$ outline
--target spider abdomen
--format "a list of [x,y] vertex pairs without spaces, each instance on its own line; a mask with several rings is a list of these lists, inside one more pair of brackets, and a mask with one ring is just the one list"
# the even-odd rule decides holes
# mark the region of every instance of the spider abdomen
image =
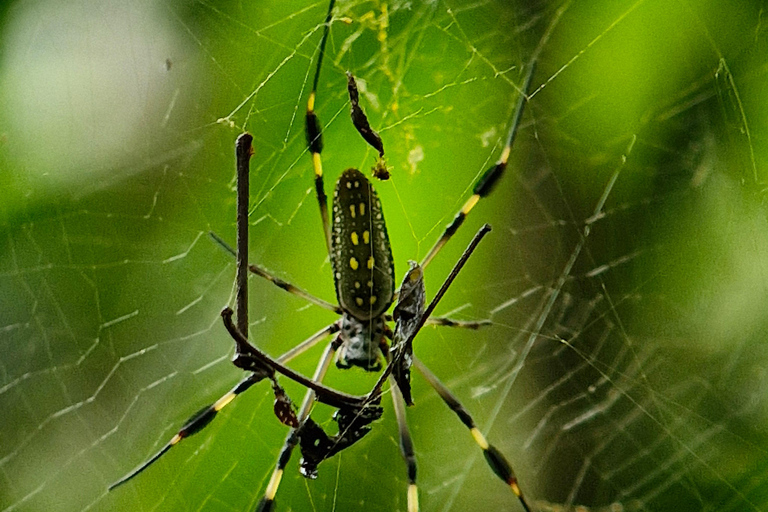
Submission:
[[365,321],[382,315],[392,303],[394,292],[394,268],[390,246],[380,201],[370,182],[360,171],[351,168],[344,171],[337,182],[333,200],[333,216],[331,246],[331,257],[337,297],[340,305],[344,310],[359,320]]

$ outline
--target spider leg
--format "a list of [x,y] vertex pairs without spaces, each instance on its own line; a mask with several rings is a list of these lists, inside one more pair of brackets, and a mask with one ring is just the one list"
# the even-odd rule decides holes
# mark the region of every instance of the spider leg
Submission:
[[[248,271],[270,282],[276,286],[313,304],[338,314],[343,313],[340,307],[317,297],[294,285],[276,276],[260,266],[253,264],[248,264]],[[213,240],[225,250],[236,257],[236,251],[220,237],[216,234],[212,232],[209,234]]]
[[367,396],[359,396],[351,395],[323,385],[317,381],[309,378],[294,370],[252,345],[248,340],[237,328],[232,320],[233,312],[230,307],[225,307],[221,313],[223,323],[236,345],[236,352],[232,363],[237,367],[246,371],[264,372],[275,382],[275,372],[280,374],[307,388],[316,392],[318,401],[337,408],[356,408],[365,407],[367,400]]
[[[412,444],[405,421],[404,404],[412,405],[410,389],[410,370],[413,364],[446,403],[469,429],[475,441],[483,450],[486,460],[495,474],[508,484],[520,501],[526,512],[530,512],[530,508],[522,494],[510,465],[502,454],[494,446],[490,445],[474,424],[474,420],[458,400],[421,361],[416,358],[412,350],[412,342],[440,299],[470,256],[482,237],[491,229],[486,224],[475,236],[432,301],[426,309],[422,267],[411,261],[411,269],[407,272],[400,289],[400,298],[393,312],[393,318],[396,323],[388,366],[383,375],[389,376],[393,386],[398,390],[393,395],[400,431],[401,451],[408,467],[409,477],[408,506],[410,512],[418,512],[417,488],[415,483],[416,468]],[[380,380],[368,396],[375,396],[380,392]]]
[[[189,418],[173,438],[158,452],[144,463],[119,480],[110,485],[108,489],[112,490],[130,480],[146,469],[182,440],[200,431],[207,426],[222,409],[229,404],[238,396],[265,377],[263,373],[252,373],[242,380],[228,392],[213,403],[201,409]],[[282,363],[286,363],[313,347],[324,338],[339,331],[340,327],[337,321],[319,331],[276,359]]]
[[248,224],[250,193],[249,189],[250,177],[250,159],[254,152],[252,145],[253,137],[247,132],[240,135],[236,141],[237,195],[236,205],[237,211],[237,250],[235,254],[237,266],[236,277],[236,303],[238,328],[247,335],[249,326],[248,315],[248,268],[249,234]]
[[109,486],[108,490],[112,490],[130,480],[146,469],[166,453],[174,446],[184,439],[200,431],[209,424],[220,410],[233,401],[236,396],[244,392],[254,384],[260,381],[264,378],[263,374],[252,373],[236,385],[234,388],[210,405],[204,407],[188,419],[178,432],[162,449],[144,463],[122,478]]
[[[455,320],[451,318],[431,316],[425,320],[425,325],[450,327],[453,328],[460,328],[474,330],[480,329],[480,328],[492,325],[493,322],[489,319],[470,321]],[[385,322],[391,322],[395,320],[392,314],[385,315]],[[400,290],[398,290],[398,297],[400,293]]]
[[[241,307],[241,300],[247,296],[247,281],[244,273],[244,269],[270,282],[276,286],[311,303],[338,314],[343,313],[340,307],[317,297],[276,276],[264,268],[254,264],[248,264],[245,258],[239,258],[237,251],[214,232],[208,232],[212,239],[226,251],[237,259],[238,267],[238,323],[243,316],[243,322],[247,325],[247,307]],[[236,145],[238,178],[238,244],[242,244],[241,251],[247,255],[248,235],[247,225],[248,199],[248,161],[253,152],[250,145],[252,138],[247,132],[239,137]]]
[[[418,296],[407,292],[406,288],[423,289],[423,269],[418,265],[414,264],[406,275],[400,289],[401,297],[395,309],[400,314],[392,314],[396,321],[408,327],[399,336],[396,334],[397,341],[392,345],[396,352],[372,389],[367,395],[366,402],[370,402],[379,398],[385,381],[393,372],[403,374],[408,370],[402,366],[404,359],[408,354],[407,347],[411,345],[414,339],[434,310],[482,239],[491,229],[490,225],[484,224],[476,233],[427,307],[422,312],[418,306],[415,313],[412,300]],[[404,308],[399,306],[405,299]],[[405,350],[398,348],[403,346]]]
[[320,210],[327,250],[329,255],[331,254],[330,226],[327,202],[327,197],[324,191],[323,174],[321,153],[323,148],[322,129],[318,118],[314,110],[320,73],[330,28],[335,0],[330,1],[324,25],[312,90],[308,99],[305,121],[307,144],[311,154],[315,178],[315,190]]
[[407,470],[409,482],[407,496],[408,512],[418,512],[419,508],[418,497],[418,490],[416,482],[417,467],[413,444],[409,429],[407,423],[405,409],[405,403],[394,377],[390,376],[390,385],[392,389],[392,398],[399,431],[400,448]]
[[[456,320],[446,317],[430,317],[426,320],[425,325],[440,326],[455,328],[461,328],[475,330],[492,325],[492,321],[488,319],[473,321],[464,321]],[[387,317],[387,321],[392,321],[391,317]]]
[[489,195],[502,176],[506,167],[525,106],[527,102],[529,90],[536,64],[532,63],[529,68],[522,91],[519,97],[505,146],[497,163],[489,169],[479,178],[474,187],[473,194],[456,214],[453,220],[445,229],[441,236],[421,262],[421,267],[426,267],[436,255],[455,233],[463,223],[466,217],[480,199]]
[[[380,418],[383,411],[377,400],[369,401],[367,396],[360,397],[364,401],[342,405],[333,405],[339,408],[334,415],[339,431],[337,435],[330,436],[317,424],[309,416],[314,400],[325,402],[323,396],[324,390],[309,388],[296,417],[300,425],[289,432],[279,455],[276,466],[271,476],[264,495],[257,506],[256,512],[268,512],[273,509],[277,490],[287,465],[296,446],[300,446],[302,457],[300,469],[303,476],[313,479],[317,477],[317,466],[324,460],[349,447],[366,435],[370,430],[370,423]],[[312,379],[318,383],[322,381],[336,352],[344,340],[338,335],[326,349],[318,364]],[[385,355],[389,355],[389,347],[383,339],[380,349]]]
[[[273,509],[276,494],[284,472],[285,468],[289,461],[293,451],[298,442],[298,429],[291,429],[287,436],[264,494],[257,507],[257,512],[267,512]],[[333,342],[328,345],[320,360],[311,379],[317,382],[322,381],[329,367],[335,353],[341,341],[336,337]],[[315,391],[308,389],[305,395],[297,416],[300,423],[304,422],[308,416],[315,398]]]
[[413,364],[431,386],[440,396],[446,404],[459,418],[469,430],[474,440],[483,451],[486,461],[496,475],[508,485],[519,500],[526,512],[532,512],[519,487],[517,479],[509,463],[501,452],[487,441],[475,424],[473,419],[469,413],[459,401],[451,392],[417,357],[413,355]]

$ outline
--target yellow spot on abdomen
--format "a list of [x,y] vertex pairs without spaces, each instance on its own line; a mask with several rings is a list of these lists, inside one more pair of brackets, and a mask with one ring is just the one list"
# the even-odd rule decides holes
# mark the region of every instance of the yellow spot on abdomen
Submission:
[[359,212],[361,216],[365,214],[365,203],[362,203],[362,201],[359,205]]
[[352,232],[350,236],[352,241],[353,245],[358,245],[359,243],[359,241],[358,236],[356,232]]
[[372,255],[371,257],[368,258],[367,264],[367,268],[369,269],[373,269],[375,262],[375,261]]
[[359,266],[358,261],[356,260],[357,259],[353,257],[351,258],[350,259],[350,266],[352,269],[353,270],[357,270]]
[[363,299],[360,297],[358,297],[355,299],[358,306],[362,306],[363,304]]
[[351,205],[349,206],[351,217],[354,218],[356,217],[356,210],[354,205]]
[[369,244],[370,238],[370,234],[368,230],[367,230],[363,232],[363,240],[366,245]]

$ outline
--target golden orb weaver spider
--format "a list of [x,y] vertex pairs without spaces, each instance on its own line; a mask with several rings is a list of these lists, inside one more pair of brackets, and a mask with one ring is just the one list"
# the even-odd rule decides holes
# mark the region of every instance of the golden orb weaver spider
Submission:
[[[429,305],[425,307],[423,270],[455,233],[478,201],[490,193],[505,170],[527,98],[535,65],[530,64],[500,158],[476,183],[472,194],[419,265],[412,261],[399,289],[395,289],[393,260],[381,204],[371,183],[358,169],[345,169],[336,183],[330,218],[324,187],[321,153],[323,148],[322,131],[314,106],[335,0],[330,0],[305,119],[307,146],[312,158],[316,195],[320,209],[325,241],[333,271],[338,306],[313,296],[248,261],[249,160],[252,154],[252,137],[245,132],[236,142],[238,192],[237,251],[212,232],[213,239],[237,258],[236,324],[229,306],[222,311],[223,323],[237,346],[232,364],[250,373],[224,396],[192,415],[160,451],[108,488],[112,490],[143,472],[173,446],[206,427],[223,408],[256,383],[269,378],[275,396],[274,415],[290,429],[269,482],[256,512],[273,511],[279,483],[296,445],[302,454],[300,470],[305,477],[316,478],[318,464],[356,443],[371,430],[370,424],[382,416],[380,402],[384,381],[389,381],[399,430],[400,446],[408,476],[407,502],[409,512],[419,511],[414,448],[405,418],[405,405],[413,405],[410,388],[410,371],[413,366],[469,430],[493,472],[511,488],[526,512],[531,510],[504,455],[484,438],[468,411],[438,378],[413,354],[412,342],[425,323],[472,328],[477,328],[488,322],[462,322],[431,316],[433,310],[490,227],[486,224],[479,230]],[[248,341],[248,271],[312,303],[342,316],[275,360]],[[370,393],[358,397],[321,384],[335,355],[337,367],[344,369],[356,366],[371,372],[382,371],[380,353],[387,364]],[[379,154],[371,173],[381,181],[389,178],[382,138],[371,128],[360,104],[355,78],[347,72],[352,122],[359,133]],[[284,365],[330,335],[334,338],[325,350],[311,379]],[[339,433],[329,436],[310,416],[314,400],[336,408],[335,419]],[[279,374],[308,388],[298,412],[276,379]],[[386,313],[394,301],[398,300],[391,314]],[[389,327],[390,320],[395,322],[394,330]]]

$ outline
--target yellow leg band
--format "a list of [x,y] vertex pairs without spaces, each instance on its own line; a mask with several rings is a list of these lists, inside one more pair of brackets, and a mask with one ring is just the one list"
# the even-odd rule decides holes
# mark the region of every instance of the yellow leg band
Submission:
[[476,442],[483,450],[487,450],[489,448],[489,444],[481,432],[476,428],[472,428],[471,433],[473,437]]
[[283,470],[276,468],[272,475],[269,483],[266,490],[265,497],[269,500],[274,500],[278,488],[283,474]]
[[478,194],[474,194],[474,195],[470,197],[464,205],[461,211],[464,215],[468,214],[477,203],[479,201],[480,197]]
[[499,162],[505,164],[506,164],[510,155],[511,149],[511,147],[507,146],[503,149]]
[[310,95],[308,99],[308,103],[307,110],[308,112],[312,112],[314,111],[315,99],[315,92],[313,91]]
[[316,176],[322,176],[323,174],[321,157],[319,153],[314,153],[312,154],[313,166]]
[[418,512],[419,508],[418,501],[418,492],[416,484],[409,484],[408,489],[408,512]]
[[233,401],[236,395],[233,393],[228,393],[219,399],[214,405],[214,410],[219,411]]

